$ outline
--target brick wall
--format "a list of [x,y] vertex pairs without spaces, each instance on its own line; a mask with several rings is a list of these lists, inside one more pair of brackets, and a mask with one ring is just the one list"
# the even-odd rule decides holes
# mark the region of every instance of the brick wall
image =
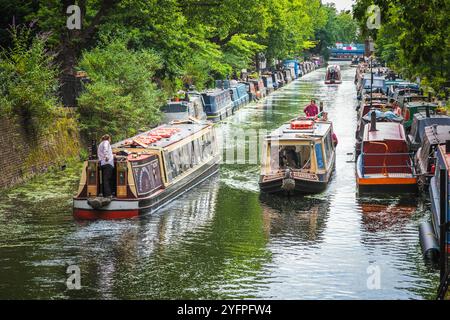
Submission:
[[64,113],[58,118],[47,132],[39,137],[31,137],[25,131],[19,121],[0,116],[0,189],[11,187],[20,183],[24,182],[37,174],[46,172],[50,168],[54,166],[60,166],[64,164],[66,160],[79,154],[80,144],[78,132],[75,117],[70,113]]

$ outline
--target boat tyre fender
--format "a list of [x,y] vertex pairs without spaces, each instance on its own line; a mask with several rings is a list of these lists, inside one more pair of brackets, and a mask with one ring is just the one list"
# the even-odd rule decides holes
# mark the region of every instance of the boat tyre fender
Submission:
[[432,261],[436,261],[439,257],[439,244],[437,239],[433,231],[433,228],[430,222],[422,222],[419,227],[419,237],[423,255],[425,259],[428,259]]
[[109,197],[96,197],[87,200],[88,204],[94,209],[99,209],[105,206],[109,205],[110,201],[111,203],[111,198]]
[[286,191],[291,191],[295,189],[295,181],[292,177],[292,171],[289,169],[287,169],[285,175],[284,179],[282,180],[282,184],[281,188]]

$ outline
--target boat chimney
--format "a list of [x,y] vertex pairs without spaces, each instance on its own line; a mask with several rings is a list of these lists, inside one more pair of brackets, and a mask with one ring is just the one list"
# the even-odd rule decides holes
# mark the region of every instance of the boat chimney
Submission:
[[445,145],[445,150],[446,154],[449,154],[450,152],[450,140],[446,140]]
[[376,113],[374,109],[372,109],[370,120],[370,129],[371,133],[373,131],[377,131],[376,126]]
[[431,102],[432,100],[432,93],[430,92],[428,92],[428,102]]
[[429,105],[426,105],[425,110],[427,119],[428,118],[430,118],[430,109]]

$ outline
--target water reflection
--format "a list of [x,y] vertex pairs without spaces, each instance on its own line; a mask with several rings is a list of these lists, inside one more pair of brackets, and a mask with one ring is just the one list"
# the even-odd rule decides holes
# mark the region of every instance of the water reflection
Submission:
[[329,212],[329,201],[309,201],[306,198],[301,201],[297,198],[288,198],[286,197],[261,194],[260,198],[262,205],[263,214],[265,218],[269,223],[269,230],[271,238],[284,237],[288,237],[293,241],[299,241],[307,243],[313,243],[321,240],[321,236],[326,226],[326,222]]
[[359,208],[361,209],[362,219],[362,225],[366,231],[371,232],[383,231],[393,227],[398,228],[404,227],[410,220],[417,209],[418,202],[416,198],[414,199],[398,197],[398,198],[388,197],[384,199],[376,198],[357,198]]
[[[200,186],[195,194],[187,194],[157,214],[126,222],[112,225],[107,221],[97,222],[82,228],[71,236],[68,242],[77,241],[81,249],[76,253],[81,270],[88,270],[87,289],[96,289],[95,296],[103,298],[192,298],[251,297],[256,288],[262,265],[270,259],[270,254],[264,249],[269,236],[264,233],[265,227],[257,197],[230,190],[225,186],[221,186],[217,178]],[[71,297],[84,296],[87,292],[70,293]],[[237,211],[234,194],[238,198],[240,205]]]

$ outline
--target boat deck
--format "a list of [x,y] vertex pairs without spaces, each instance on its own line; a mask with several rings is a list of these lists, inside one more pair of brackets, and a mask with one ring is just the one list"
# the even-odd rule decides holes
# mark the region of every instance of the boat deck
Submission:
[[393,173],[383,174],[377,173],[379,174],[364,174],[364,178],[412,178],[414,177],[413,174],[409,173]]

